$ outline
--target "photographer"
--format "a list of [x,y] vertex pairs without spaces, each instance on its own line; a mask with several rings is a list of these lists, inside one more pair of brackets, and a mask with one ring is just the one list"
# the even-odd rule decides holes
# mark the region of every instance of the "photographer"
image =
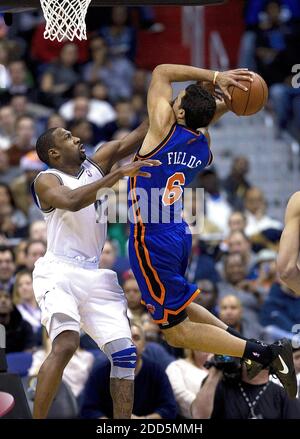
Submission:
[[300,402],[296,399],[289,399],[283,388],[269,380],[269,370],[262,370],[251,382],[248,378],[245,365],[241,366],[237,358],[216,355],[206,366],[210,367],[209,373],[195,399],[192,410],[193,418],[238,419],[300,419]]

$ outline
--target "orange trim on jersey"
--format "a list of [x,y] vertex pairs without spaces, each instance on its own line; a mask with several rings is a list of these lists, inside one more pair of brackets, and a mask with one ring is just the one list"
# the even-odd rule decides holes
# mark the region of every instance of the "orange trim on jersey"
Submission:
[[184,125],[180,125],[181,127],[187,131],[188,131],[193,134],[197,136],[200,136],[201,134],[205,135],[199,130],[199,131],[194,130],[189,128]]
[[[151,263],[151,259],[145,241],[145,226],[143,223],[139,210],[138,209],[136,213],[134,209],[134,216],[137,220],[138,224],[136,222],[134,229],[134,245],[140,268],[146,281],[150,293],[153,299],[161,305],[164,303],[165,297],[165,288],[161,281],[157,272]],[[139,252],[138,234],[138,227],[141,227],[141,242],[144,252],[147,266],[151,271],[154,277],[160,288],[161,292],[161,296],[159,297],[154,293],[153,287],[149,278],[144,268],[143,262]],[[136,177],[134,177],[133,182],[133,188],[132,185],[132,180],[130,180],[131,192],[131,197],[133,204],[137,200],[136,193]]]
[[169,132],[166,137],[162,142],[162,143],[157,146],[153,151],[142,156],[137,152],[136,155],[137,158],[141,160],[146,160],[150,158],[161,150],[172,137],[176,129],[177,124],[174,124],[174,125]]
[[164,315],[163,319],[159,320],[155,320],[153,319],[154,322],[158,324],[167,323],[168,321],[168,316],[169,314],[176,315],[178,314],[186,308],[195,298],[197,296],[201,293],[201,289],[197,289],[193,294],[178,310],[174,311],[175,310],[164,309]]

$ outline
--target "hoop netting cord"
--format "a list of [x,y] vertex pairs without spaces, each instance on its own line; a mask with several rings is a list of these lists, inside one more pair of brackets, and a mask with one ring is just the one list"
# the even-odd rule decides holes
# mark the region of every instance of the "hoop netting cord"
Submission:
[[62,41],[65,37],[72,42],[74,38],[81,40],[87,40],[85,19],[88,8],[92,0],[40,0],[46,22],[46,26],[44,34],[45,39]]

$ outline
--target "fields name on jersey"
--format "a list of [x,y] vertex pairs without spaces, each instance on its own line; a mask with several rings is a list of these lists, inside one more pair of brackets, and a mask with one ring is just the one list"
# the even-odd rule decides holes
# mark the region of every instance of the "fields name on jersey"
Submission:
[[191,169],[194,169],[198,167],[202,164],[202,161],[196,159],[198,158],[193,155],[191,155],[186,152],[178,151],[180,152],[168,152],[168,165],[182,165],[186,166]]

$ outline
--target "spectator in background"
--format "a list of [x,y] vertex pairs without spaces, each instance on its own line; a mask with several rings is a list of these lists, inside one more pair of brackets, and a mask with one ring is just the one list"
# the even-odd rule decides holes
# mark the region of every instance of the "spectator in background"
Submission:
[[219,317],[225,324],[239,332],[242,336],[248,339],[261,339],[262,333],[262,328],[256,321],[252,322],[243,319],[243,308],[241,302],[239,298],[233,295],[228,295],[223,297],[220,301],[219,306]]
[[262,75],[269,85],[274,83],[283,82],[289,71],[289,66],[286,65],[288,45],[288,40],[292,31],[292,28],[289,23],[284,22],[281,15],[281,3],[277,0],[266,1],[264,13],[264,19],[260,21],[256,41],[256,60],[259,73]]
[[98,82],[94,82],[91,87],[91,97],[98,101],[108,101],[108,91],[106,86],[100,81],[96,81]]
[[41,91],[41,102],[57,109],[64,101],[68,97],[73,86],[79,81],[80,77],[76,70],[76,65],[78,61],[78,47],[73,43],[68,43],[62,47],[58,61],[50,64],[44,74],[42,75],[40,87]]
[[137,282],[133,275],[126,279],[123,283],[123,289],[128,303],[128,307],[127,314],[129,319],[134,320],[140,323],[142,315],[147,312],[145,307],[141,303],[141,293]]
[[113,121],[104,125],[101,130],[100,136],[102,140],[108,140],[112,138],[118,130],[124,129],[131,131],[137,127],[138,123],[131,101],[127,100],[123,100],[116,102],[115,106],[116,114],[116,119]]
[[33,118],[35,125],[35,131],[37,135],[44,131],[46,119],[50,116],[52,110],[42,105],[38,102],[35,103],[28,100],[28,96],[24,94],[16,94],[10,99],[10,104],[17,119],[27,116]]
[[0,108],[0,149],[5,150],[9,149],[13,141],[15,135],[15,131],[16,117],[12,107],[7,105]]
[[13,304],[11,294],[7,291],[0,290],[0,324],[4,325],[6,332],[6,353],[16,352],[31,351],[34,346],[34,339],[33,332],[29,323],[23,319],[20,313],[17,309]]
[[227,241],[228,249],[228,254],[240,253],[243,258],[247,266],[247,274],[249,274],[253,268],[256,262],[256,257],[252,250],[251,243],[249,239],[244,232],[240,231],[233,231],[229,236]]
[[[150,360],[143,353],[145,346],[145,338],[141,327],[134,324],[131,325],[132,340],[137,349],[137,363],[135,375],[134,400],[132,419],[174,419],[176,416],[176,404],[170,383],[166,374],[160,365]],[[97,361],[90,375],[84,391],[83,400],[81,411],[81,417],[86,418],[99,419],[109,418],[113,418],[113,407],[109,389],[110,361],[104,356]]]
[[132,92],[133,79],[134,71],[134,67],[130,61],[125,58],[121,58],[111,59],[108,55],[108,50],[105,41],[100,37],[96,37],[91,40],[90,45],[93,60],[84,67],[83,74],[85,80],[91,83],[101,80],[108,90],[109,100],[113,103],[120,99],[130,99]]
[[133,63],[135,59],[136,45],[136,37],[134,28],[127,25],[128,21],[128,8],[124,6],[116,6],[112,8],[111,21],[111,25],[109,26],[102,27],[100,31],[101,36],[103,37],[106,43],[108,48],[108,52],[110,56],[115,58],[120,57],[125,57],[130,59]]
[[23,212],[16,207],[12,192],[9,186],[3,183],[0,183],[0,234],[8,239],[12,239],[18,237],[23,237],[26,235],[27,231],[28,222],[26,217]]
[[245,195],[245,213],[247,221],[246,232],[247,236],[251,237],[251,236],[259,233],[267,229],[278,229],[282,230],[283,226],[280,222],[268,216],[266,212],[266,201],[263,193],[258,187],[253,187],[248,189]]
[[272,286],[268,295],[262,307],[260,315],[260,322],[264,327],[265,337],[268,341],[270,340],[275,341],[283,337],[291,339],[295,334],[293,330],[294,325],[299,325],[300,307],[300,298],[290,289],[281,283],[275,282]]
[[300,415],[300,402],[296,399],[290,399],[282,387],[269,380],[269,370],[263,369],[253,380],[248,379],[245,365],[243,365],[237,375],[236,379],[223,378],[223,372],[212,367],[210,370],[210,379],[205,382],[197,396],[195,403],[195,418],[228,419],[299,419]]
[[37,155],[36,151],[31,151],[22,157],[20,161],[20,168],[22,171],[22,175],[12,181],[10,186],[16,205],[28,218],[30,223],[31,222],[38,219],[44,218],[41,212],[35,204],[32,196],[30,187],[32,183],[38,174],[46,168],[45,164],[40,161]]
[[16,267],[15,264],[15,256],[12,248],[4,245],[0,245],[0,290],[7,291],[11,293],[13,288],[15,278],[14,275]]
[[134,73],[133,82],[133,95],[136,94],[143,96],[145,100],[147,97],[147,92],[149,87],[151,76],[151,74],[146,70],[141,68],[137,68]]
[[261,301],[260,292],[256,290],[255,284],[250,281],[246,281],[246,264],[241,254],[238,253],[234,254],[230,254],[225,257],[224,266],[224,281],[222,281],[218,284],[219,298],[220,299],[227,295],[233,295],[238,297],[243,307],[244,320],[249,324],[258,324]]
[[265,297],[267,296],[271,287],[273,283],[277,281],[277,271],[276,262],[277,254],[275,251],[268,249],[262,249],[257,255],[256,262],[256,266],[254,267],[253,274],[257,288],[261,291],[261,294]]
[[197,282],[197,287],[201,290],[201,294],[200,294],[195,298],[194,302],[199,304],[215,315],[217,315],[217,310],[218,290],[217,285],[212,282],[208,279],[202,279]]
[[24,115],[19,117],[16,122],[16,136],[14,141],[8,150],[8,154],[9,160],[11,166],[19,166],[21,158],[28,152],[35,148],[35,123],[33,118],[29,116]]
[[109,269],[114,271],[117,273],[120,284],[122,284],[122,274],[130,269],[128,258],[124,258],[118,257],[116,248],[114,244],[111,240],[106,240],[100,258],[100,268]]
[[203,279],[207,279],[216,284],[220,280],[220,276],[217,271],[214,259],[212,254],[208,251],[209,243],[199,240],[199,236],[196,234],[194,234],[192,240],[192,250],[186,275],[188,280],[193,283],[197,283],[198,281]]
[[227,202],[225,194],[222,192],[219,179],[215,170],[211,169],[205,169],[199,176],[199,183],[198,187],[204,188],[205,192],[205,215],[209,221],[217,226],[220,232],[226,234],[228,229],[228,219],[231,212],[231,208],[228,202]]
[[185,418],[193,418],[193,405],[197,394],[203,382],[209,371],[205,367],[205,362],[207,361],[209,354],[198,351],[190,350],[185,350],[185,358],[174,361],[167,367],[166,372],[170,381],[179,411],[179,415]]
[[21,170],[17,167],[11,167],[9,164],[9,159],[7,151],[0,149],[0,183],[4,183],[9,185],[13,180],[21,174]]
[[61,115],[57,113],[52,113],[54,114],[50,115],[47,121],[47,129],[55,128],[60,127],[66,129],[67,123],[66,125],[66,120]]
[[223,182],[223,186],[227,194],[227,199],[230,204],[233,208],[238,210],[242,210],[244,206],[244,197],[247,189],[249,189],[250,185],[246,178],[247,174],[249,170],[249,162],[247,158],[243,156],[239,156],[234,158],[231,169],[230,174],[225,178]]
[[3,97],[4,101],[8,102],[14,95],[23,94],[28,96],[31,101],[36,101],[36,92],[33,88],[32,85],[28,79],[29,76],[26,64],[21,60],[15,60],[10,62],[8,67],[9,69],[9,85]]
[[17,273],[13,290],[13,302],[16,307],[21,314],[24,320],[28,322],[32,329],[34,335],[35,341],[35,345],[42,345],[42,333],[41,316],[41,312],[39,307],[37,303],[33,292],[32,281],[32,275],[30,271],[24,270]]
[[26,269],[26,249],[28,242],[27,240],[21,240],[16,246],[14,249],[16,272]]
[[[36,27],[33,37],[31,41],[31,57],[33,62],[37,64],[37,70],[43,70],[48,63],[54,62],[59,58],[62,49],[66,44],[70,44],[68,40],[64,40],[63,42],[53,41],[49,39],[44,38],[45,24],[44,20],[40,25]],[[73,44],[75,44],[77,48],[78,54],[78,62],[83,63],[87,62],[88,58],[88,41],[75,38]]]
[[230,233],[231,234],[236,231],[245,233],[246,223],[247,225],[246,218],[246,217],[244,213],[240,211],[233,211],[229,217],[228,224],[228,225]]
[[29,239],[32,240],[37,240],[42,241],[46,243],[47,241],[47,231],[46,224],[45,220],[38,220],[36,221],[35,221],[30,224],[29,233]]
[[27,270],[31,272],[33,271],[35,262],[40,258],[44,256],[46,252],[47,246],[45,242],[41,240],[29,240],[25,251],[26,259],[26,266]]
[[94,99],[90,99],[85,96],[79,96],[75,98],[70,100],[65,103],[60,107],[59,112],[63,118],[67,121],[73,121],[85,119],[94,124],[95,126],[100,127],[114,120],[116,115],[115,111],[111,105],[107,102],[102,100]]
[[15,94],[11,99],[9,104],[12,108],[14,115],[18,118],[25,115],[29,115],[28,106],[28,99],[26,95],[27,94],[18,93],[20,94]]

